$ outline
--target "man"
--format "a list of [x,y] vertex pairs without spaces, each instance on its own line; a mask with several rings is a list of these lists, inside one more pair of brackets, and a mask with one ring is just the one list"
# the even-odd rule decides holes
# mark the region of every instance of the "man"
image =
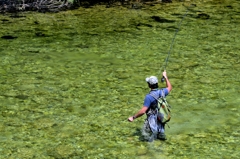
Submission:
[[[166,82],[166,88],[161,89],[158,89],[158,81],[157,77],[153,76],[146,78],[146,82],[147,82],[150,89],[151,89],[150,93],[145,96],[143,107],[138,111],[135,115],[128,118],[128,121],[131,122],[137,118],[141,116],[146,113],[147,115],[147,119],[144,124],[144,129],[146,129],[142,131],[152,131],[152,133],[154,128],[156,133],[158,139],[162,140],[166,140],[166,137],[164,131],[166,130],[164,129],[165,123],[160,123],[162,122],[157,121],[157,118],[150,116],[152,115],[151,113],[155,111],[154,109],[156,108],[157,102],[156,98],[158,98],[162,96],[167,96],[170,92],[172,89],[172,87],[170,82],[168,79],[166,71],[165,70],[162,74]],[[156,137],[152,136],[152,137],[153,138],[148,140],[152,140]]]

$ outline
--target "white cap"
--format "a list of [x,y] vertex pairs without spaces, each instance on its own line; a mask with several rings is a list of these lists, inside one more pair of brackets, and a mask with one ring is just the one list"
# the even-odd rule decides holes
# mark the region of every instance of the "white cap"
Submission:
[[158,82],[158,80],[156,76],[151,76],[146,78],[146,82],[147,82],[151,85],[157,84]]

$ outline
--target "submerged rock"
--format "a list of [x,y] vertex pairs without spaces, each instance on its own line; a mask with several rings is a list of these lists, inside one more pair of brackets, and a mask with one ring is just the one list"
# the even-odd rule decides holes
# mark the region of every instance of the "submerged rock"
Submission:
[[5,39],[14,39],[18,38],[18,37],[10,35],[5,35],[0,38]]

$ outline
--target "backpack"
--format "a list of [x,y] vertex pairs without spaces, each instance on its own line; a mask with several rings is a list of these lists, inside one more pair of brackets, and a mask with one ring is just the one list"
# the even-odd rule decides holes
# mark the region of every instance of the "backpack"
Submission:
[[165,97],[165,95],[163,91],[162,89],[162,96],[160,98],[156,98],[153,94],[149,94],[158,101],[158,113],[157,117],[160,122],[165,124],[166,123],[170,121],[171,117],[171,107],[168,103]]

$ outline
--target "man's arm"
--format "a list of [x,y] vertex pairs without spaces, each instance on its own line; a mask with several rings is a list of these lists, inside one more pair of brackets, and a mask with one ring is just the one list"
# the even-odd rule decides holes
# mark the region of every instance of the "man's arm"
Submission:
[[129,121],[131,122],[135,119],[141,116],[146,113],[146,112],[148,108],[149,107],[143,106],[138,112],[138,113],[133,116],[129,117],[128,120]]
[[163,74],[163,78],[164,77],[166,82],[166,86],[168,90],[168,92],[169,94],[172,89],[172,86],[169,80],[168,79],[167,75],[166,70],[164,70]]

